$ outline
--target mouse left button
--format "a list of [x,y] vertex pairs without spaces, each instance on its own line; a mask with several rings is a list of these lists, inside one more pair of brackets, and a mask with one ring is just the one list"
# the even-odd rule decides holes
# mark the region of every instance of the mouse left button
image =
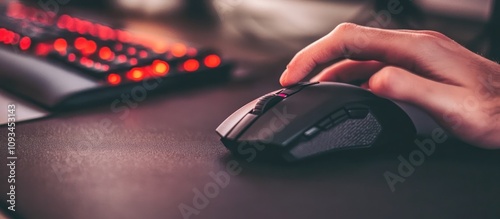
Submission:
[[253,123],[258,116],[250,113],[246,115],[238,122],[238,123],[229,133],[226,137],[228,139],[232,139],[234,140],[238,138],[247,128],[249,126]]
[[248,103],[236,111],[227,118],[216,128],[216,132],[222,137],[226,137],[233,128],[241,121],[243,117],[253,110],[255,105],[258,101],[258,99],[256,99]]

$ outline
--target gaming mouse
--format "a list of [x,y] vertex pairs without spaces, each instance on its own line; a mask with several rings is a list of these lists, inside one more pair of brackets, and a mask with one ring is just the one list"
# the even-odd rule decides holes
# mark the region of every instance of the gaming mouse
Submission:
[[232,153],[250,161],[256,158],[291,161],[295,161],[337,151],[354,149],[373,148],[383,145],[408,142],[415,138],[417,131],[414,121],[422,118],[413,119],[397,104],[390,100],[379,97],[367,90],[359,87],[347,84],[330,82],[312,82],[302,83],[269,93],[251,102],[240,108],[219,125],[216,131],[220,136],[222,142]]

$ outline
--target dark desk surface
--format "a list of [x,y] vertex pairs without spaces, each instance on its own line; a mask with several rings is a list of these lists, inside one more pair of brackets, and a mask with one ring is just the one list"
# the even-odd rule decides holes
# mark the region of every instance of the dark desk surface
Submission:
[[[208,173],[224,170],[227,163],[234,159],[222,145],[213,130],[231,112],[249,100],[266,91],[277,87],[276,80],[257,80],[246,84],[232,84],[162,96],[143,102],[124,119],[106,107],[67,114],[48,119],[22,124],[16,128],[19,159],[17,169],[18,214],[26,218],[182,218],[178,206],[182,203],[193,206],[194,188],[201,190],[213,180]],[[229,185],[221,190],[197,216],[190,218],[498,218],[500,214],[500,170],[500,153],[476,149],[450,140],[445,144],[437,146],[437,150],[402,183],[397,183],[392,193],[383,175],[387,170],[396,173],[399,164],[398,153],[379,153],[370,155],[361,153],[338,154],[313,161],[291,165],[237,161],[243,170],[239,175],[231,176]],[[111,130],[99,123],[107,119],[116,128]],[[409,151],[417,149],[417,145],[400,145]],[[5,143],[6,130],[1,130],[1,140]],[[1,180],[2,193],[6,187],[6,180]],[[0,178],[6,179],[6,174],[3,170]],[[0,156],[6,157],[5,149]],[[405,158],[409,153],[402,153]]]
[[[19,124],[16,129],[19,159],[16,171],[17,211],[19,218],[120,218],[124,219],[149,218],[183,218],[178,206],[183,203],[193,208],[194,190],[201,190],[214,183],[209,173],[223,171],[234,159],[220,142],[214,130],[228,115],[248,101],[278,87],[278,77],[286,62],[286,58],[271,65],[257,66],[251,70],[256,76],[252,78],[219,86],[177,92],[159,96],[149,96],[127,115],[111,112],[109,105],[59,115],[46,119]],[[291,165],[235,160],[242,169],[241,173],[231,177],[228,185],[218,191],[198,213],[189,218],[434,218],[500,218],[500,152],[476,149],[453,140],[441,144],[404,182],[395,184],[396,190],[392,193],[384,177],[386,170],[397,174],[400,154],[406,158],[411,151],[419,149],[415,144],[401,145],[401,152],[357,153],[342,153],[311,161]],[[0,176],[0,193],[7,193],[6,173],[3,167]],[[0,142],[5,146],[7,130],[3,127],[0,131]],[[2,149],[0,155],[6,157],[6,150]]]

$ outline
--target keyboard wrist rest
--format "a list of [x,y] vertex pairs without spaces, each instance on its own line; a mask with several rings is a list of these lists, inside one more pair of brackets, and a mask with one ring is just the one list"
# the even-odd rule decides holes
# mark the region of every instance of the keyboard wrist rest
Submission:
[[28,98],[40,104],[50,108],[55,106],[72,95],[82,91],[95,89],[101,86],[98,82],[78,74],[70,69],[66,69],[36,58],[13,52],[0,49],[0,67],[1,65],[0,74],[0,86],[10,91]]

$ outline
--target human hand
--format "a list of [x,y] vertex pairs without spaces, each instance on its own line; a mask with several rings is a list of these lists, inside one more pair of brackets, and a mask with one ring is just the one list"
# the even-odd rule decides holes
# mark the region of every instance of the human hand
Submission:
[[327,35],[308,46],[295,55],[280,78],[280,82],[284,87],[297,83],[313,70],[317,65],[341,58],[348,58],[329,66],[311,80],[314,81],[326,81],[349,82],[360,80],[368,80],[361,86],[380,96],[399,101],[410,103],[426,111],[447,130],[462,140],[477,146],[487,148],[500,148],[500,65],[468,50],[439,32],[430,31],[398,30],[388,30],[366,27],[348,23],[340,25]]

